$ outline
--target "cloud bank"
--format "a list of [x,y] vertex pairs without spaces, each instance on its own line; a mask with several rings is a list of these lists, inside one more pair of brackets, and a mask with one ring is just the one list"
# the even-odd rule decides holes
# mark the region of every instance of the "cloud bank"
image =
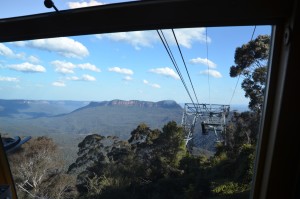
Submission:
[[[138,50],[142,47],[152,47],[154,43],[160,42],[160,39],[156,31],[135,31],[131,32],[126,32],[106,34],[99,34],[95,36],[100,39],[107,38],[114,41],[127,43],[131,45],[136,49]],[[174,30],[177,40],[179,44],[180,45],[186,48],[192,48],[193,43],[197,42],[201,42],[202,43],[206,42],[205,29],[206,28],[184,28],[182,29],[178,29]],[[164,30],[163,32],[169,44],[174,45],[176,45],[176,41],[171,30]],[[207,41],[209,44],[212,40],[208,37],[207,36]]]
[[32,73],[41,73],[46,72],[46,71],[45,67],[41,66],[42,65],[37,65],[26,62],[25,63],[9,65],[8,68],[12,70],[23,72]]
[[216,70],[203,70],[205,71],[201,71],[200,74],[205,75],[209,75],[216,78],[221,78],[222,77],[221,73]]
[[160,75],[166,76],[167,77],[171,77],[177,80],[180,79],[180,78],[177,73],[174,73],[176,72],[172,69],[168,67],[164,67],[166,68],[158,68],[150,69],[149,72],[154,73]]
[[89,55],[89,52],[87,48],[81,43],[70,38],[66,37],[61,37],[57,38],[44,39],[30,40],[32,41],[15,42],[15,46],[16,45],[24,47],[25,46],[42,50],[53,52],[65,57],[70,58],[78,58],[80,59],[85,57]]
[[216,68],[217,65],[213,62],[210,60],[206,58],[202,58],[198,57],[200,58],[195,58],[190,60],[189,62],[192,64],[202,64],[208,66],[210,68]]
[[112,67],[107,69],[109,70],[107,71],[114,72],[127,75],[133,75],[133,71],[131,69],[116,67]]

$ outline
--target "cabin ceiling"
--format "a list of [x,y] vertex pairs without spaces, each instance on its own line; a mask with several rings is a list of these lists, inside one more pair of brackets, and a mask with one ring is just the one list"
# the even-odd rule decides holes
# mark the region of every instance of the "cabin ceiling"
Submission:
[[149,0],[147,1],[138,1],[105,5],[54,12],[13,18],[0,19],[0,42],[18,41],[45,38],[80,35],[145,30],[196,27],[226,26],[277,24],[283,22],[291,11],[292,6],[281,0],[277,0],[273,1],[269,0],[228,0],[226,1],[212,0]]

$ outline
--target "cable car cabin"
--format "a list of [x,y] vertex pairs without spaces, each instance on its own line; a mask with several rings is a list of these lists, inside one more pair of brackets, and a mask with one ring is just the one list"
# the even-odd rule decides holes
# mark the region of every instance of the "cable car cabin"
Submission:
[[214,132],[215,134],[223,132],[225,130],[225,126],[221,124],[215,123],[208,123],[204,121],[203,122],[202,120],[201,125],[202,134],[207,135],[211,132]]

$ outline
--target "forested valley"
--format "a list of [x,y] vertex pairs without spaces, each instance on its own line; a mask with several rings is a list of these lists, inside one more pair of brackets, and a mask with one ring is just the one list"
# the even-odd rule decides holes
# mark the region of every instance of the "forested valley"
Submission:
[[[210,157],[203,155],[193,156],[186,150],[182,128],[174,122],[167,123],[162,130],[151,129],[145,124],[141,124],[131,132],[131,137],[127,142],[111,136],[106,137],[96,134],[87,136],[78,146],[78,157],[74,163],[70,165],[67,171],[62,169],[64,163],[58,148],[51,138],[43,137],[38,137],[25,144],[21,150],[9,156],[11,167],[18,193],[20,198],[147,198],[212,198],[224,197],[235,198],[248,197],[252,181],[256,142],[254,126],[258,119],[250,113],[235,114],[236,123],[232,123],[228,128],[229,135],[227,139],[227,145],[217,144],[215,155]],[[247,130],[240,133],[241,128]]]

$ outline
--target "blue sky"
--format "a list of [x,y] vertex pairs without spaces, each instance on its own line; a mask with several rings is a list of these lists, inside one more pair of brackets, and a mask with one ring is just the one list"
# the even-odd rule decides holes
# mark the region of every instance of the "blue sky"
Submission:
[[[174,67],[155,30],[151,31],[134,32],[66,37],[28,41],[0,43],[0,99],[36,99],[59,100],[80,100],[97,101],[117,99],[128,100],[145,100],[149,101],[172,100],[182,103],[191,101]],[[206,28],[174,29],[178,40],[197,95],[200,103],[208,103],[229,104],[238,78],[229,77],[229,67],[234,64],[234,55],[235,49],[250,40],[254,27],[249,25],[242,27],[216,27],[207,29],[207,36],[208,54],[206,46]],[[54,11],[45,8],[42,1],[38,2],[34,0],[22,1],[11,0],[1,3],[0,18],[5,18]],[[185,81],[191,93],[193,93],[186,72],[171,31],[163,29]],[[61,10],[93,5],[98,5],[117,2],[111,1],[59,1],[54,1],[56,7]],[[249,100],[244,97],[244,93],[239,84],[230,104],[247,104]],[[257,26],[254,37],[261,34],[270,34],[272,26]]]

